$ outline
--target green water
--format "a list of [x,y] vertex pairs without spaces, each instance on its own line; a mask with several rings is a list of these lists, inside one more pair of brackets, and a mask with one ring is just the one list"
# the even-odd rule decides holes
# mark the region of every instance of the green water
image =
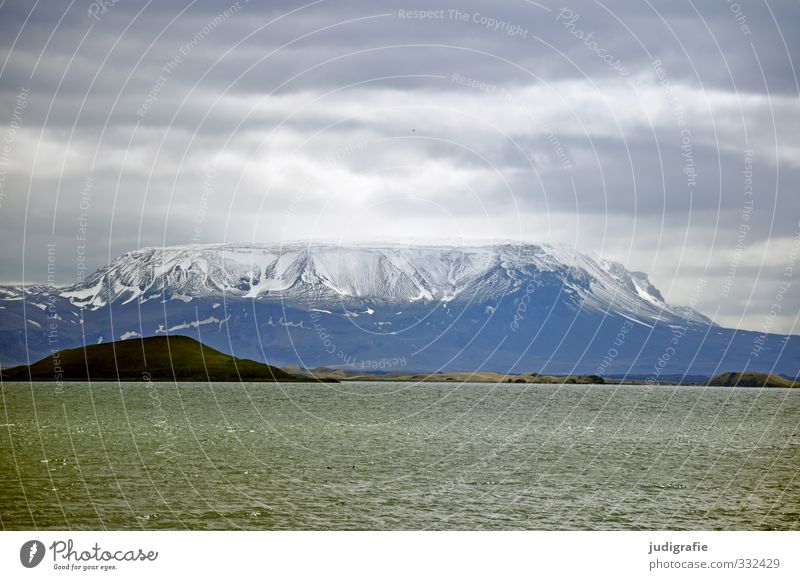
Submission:
[[70,383],[59,393],[53,384],[5,383],[0,404],[0,523],[4,529],[755,529],[800,529],[800,391],[681,387],[374,383],[312,384],[272,384]]

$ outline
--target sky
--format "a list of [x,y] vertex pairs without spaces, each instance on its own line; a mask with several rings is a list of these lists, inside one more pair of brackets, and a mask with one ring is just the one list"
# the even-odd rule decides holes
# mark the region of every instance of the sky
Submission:
[[16,0],[0,6],[0,282],[70,284],[124,252],[141,247],[182,244],[320,239],[342,242],[372,240],[471,242],[505,240],[567,244],[648,273],[670,303],[692,305],[724,326],[797,334],[800,308],[800,88],[795,63],[800,52],[800,3],[793,0],[595,1],[311,2],[87,0],[37,2]]

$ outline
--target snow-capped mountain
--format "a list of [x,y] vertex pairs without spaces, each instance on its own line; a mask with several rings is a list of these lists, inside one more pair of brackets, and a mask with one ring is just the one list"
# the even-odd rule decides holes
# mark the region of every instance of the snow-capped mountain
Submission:
[[124,254],[80,284],[65,289],[59,294],[78,306],[98,309],[110,304],[169,299],[187,301],[198,298],[249,298],[261,300],[280,300],[314,304],[331,302],[402,305],[412,303],[465,301],[484,302],[521,290],[534,277],[539,284],[547,278],[561,284],[566,295],[577,305],[605,312],[608,308],[627,316],[653,321],[677,321],[688,319],[693,322],[711,323],[697,311],[669,306],[644,273],[628,271],[619,263],[593,258],[570,249],[541,245],[499,245],[466,247],[400,246],[385,245],[344,247],[332,245],[226,245],[144,249]]
[[0,290],[0,360],[4,365],[33,361],[57,349],[91,343],[167,333],[190,335],[224,351],[278,365],[345,366],[372,369],[403,367],[415,370],[481,370],[613,374],[653,372],[654,380],[666,373],[714,374],[729,370],[764,370],[796,374],[800,361],[800,347],[794,338],[723,329],[692,308],[668,304],[645,273],[628,271],[623,265],[562,247],[526,244],[463,245],[295,244],[236,245],[232,244],[146,249],[125,253],[78,284],[64,288],[8,287]]

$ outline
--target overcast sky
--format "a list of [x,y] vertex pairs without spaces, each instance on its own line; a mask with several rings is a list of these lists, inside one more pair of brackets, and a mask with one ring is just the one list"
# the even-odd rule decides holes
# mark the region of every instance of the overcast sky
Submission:
[[647,273],[671,303],[690,303],[725,326],[796,333],[800,303],[800,93],[795,65],[800,49],[800,5],[797,1],[729,2],[725,0],[430,2],[241,2],[111,0],[62,2],[20,0],[0,3],[0,109],[0,282],[47,282],[48,244],[54,244],[55,282],[66,285],[79,277],[82,259],[91,271],[135,247],[231,241],[264,242],[285,239],[508,239],[564,243],[617,260]]

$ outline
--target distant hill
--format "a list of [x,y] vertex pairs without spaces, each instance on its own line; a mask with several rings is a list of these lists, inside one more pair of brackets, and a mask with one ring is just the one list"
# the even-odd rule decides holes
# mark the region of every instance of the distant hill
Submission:
[[447,372],[425,373],[385,372],[374,372],[319,367],[310,370],[294,366],[289,368],[297,375],[322,380],[331,379],[353,381],[392,381],[415,382],[504,383],[555,384],[604,384],[608,383],[602,377],[595,375],[566,375],[558,376],[533,373],[517,374],[509,374],[490,372]]
[[7,381],[20,380],[54,381],[59,380],[67,381],[98,380],[116,380],[135,381],[150,380],[207,381],[296,381],[303,380],[275,367],[250,360],[237,358],[223,353],[186,336],[159,336],[106,343],[59,351],[29,366],[20,366],[2,370],[2,378]]
[[737,373],[739,372],[729,372],[718,375],[710,380],[708,385],[713,386],[750,387],[759,388],[766,387],[770,388],[772,387],[785,388],[800,387],[800,383],[793,382],[775,374],[771,374],[751,372]]

